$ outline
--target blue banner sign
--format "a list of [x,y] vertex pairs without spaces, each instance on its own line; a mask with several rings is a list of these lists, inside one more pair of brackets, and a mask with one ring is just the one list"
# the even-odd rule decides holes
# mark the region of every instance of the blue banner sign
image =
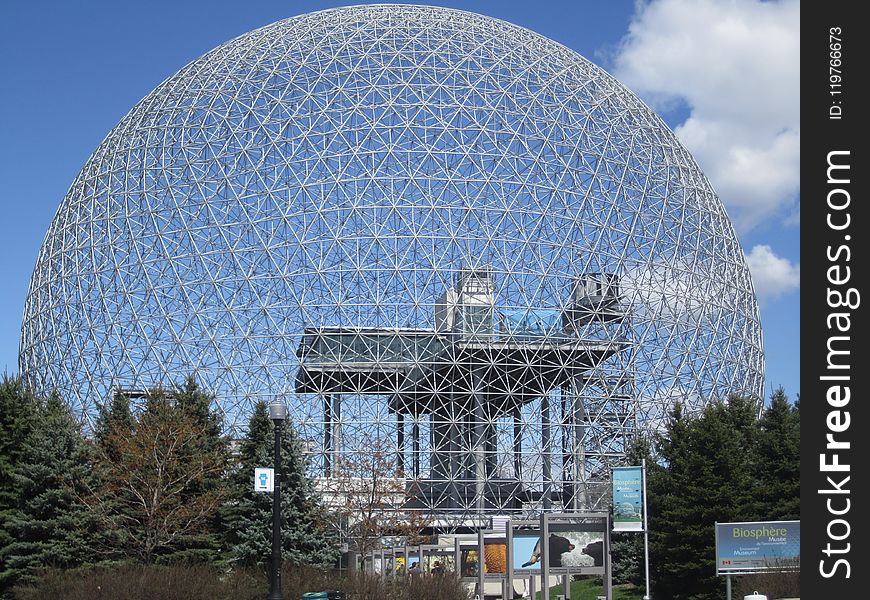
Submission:
[[642,466],[630,466],[628,467],[614,467],[612,474],[613,496],[613,531],[643,531],[643,501]]
[[800,521],[776,521],[764,522],[716,523],[716,552],[717,574],[797,570],[799,566],[800,550]]

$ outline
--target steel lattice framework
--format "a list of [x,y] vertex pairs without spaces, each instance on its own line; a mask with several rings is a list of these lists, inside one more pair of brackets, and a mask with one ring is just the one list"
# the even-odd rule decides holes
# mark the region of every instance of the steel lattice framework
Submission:
[[695,162],[662,121],[619,82],[574,52],[533,32],[484,16],[440,8],[392,5],[339,8],[280,21],[231,40],[176,72],[130,111],[90,157],[54,216],[38,258],[25,308],[20,355],[21,372],[34,389],[61,391],[87,421],[115,388],[138,389],[171,384],[191,374],[216,395],[231,427],[243,427],[254,400],[283,398],[312,455],[311,469],[327,482],[349,476],[363,482],[368,458],[376,453],[396,485],[396,504],[462,519],[480,513],[571,508],[596,503],[589,484],[604,480],[631,430],[656,428],[677,399],[693,411],[732,392],[760,398],[763,378],[762,342],[757,307],[744,257],[724,208]]

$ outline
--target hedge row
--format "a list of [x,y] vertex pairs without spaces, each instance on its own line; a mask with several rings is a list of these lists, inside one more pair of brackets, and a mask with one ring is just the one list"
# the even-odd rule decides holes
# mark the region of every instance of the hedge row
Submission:
[[[70,571],[46,570],[35,585],[15,589],[13,595],[16,600],[43,600],[48,597],[57,600],[261,600],[267,595],[269,582],[266,573],[250,570],[234,570],[226,573],[206,566],[152,566],[130,564]],[[469,600],[469,593],[458,580],[450,576],[426,577],[385,581],[378,577],[342,574],[308,568],[286,567],[282,574],[282,590],[287,600],[299,600],[303,593],[313,591],[340,590],[345,591],[349,600]]]

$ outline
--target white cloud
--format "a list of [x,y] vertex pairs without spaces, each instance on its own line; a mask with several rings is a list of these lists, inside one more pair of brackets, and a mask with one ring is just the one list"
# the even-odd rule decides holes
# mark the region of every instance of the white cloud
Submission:
[[761,300],[779,297],[799,288],[800,282],[800,265],[792,263],[786,259],[776,256],[768,245],[756,245],[747,256],[747,263],[751,273],[756,293]]
[[661,109],[682,101],[690,110],[689,118],[674,130],[699,163],[721,197],[738,229],[744,232],[772,217],[792,214],[799,189],[799,1],[760,2],[753,0],[654,0],[647,4],[640,3],[615,59],[615,75],[654,106]]

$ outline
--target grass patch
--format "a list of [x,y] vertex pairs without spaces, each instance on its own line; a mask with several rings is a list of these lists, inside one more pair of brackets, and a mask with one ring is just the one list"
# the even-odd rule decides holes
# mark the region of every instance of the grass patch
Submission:
[[[604,596],[604,590],[602,580],[596,577],[585,577],[580,579],[576,579],[571,582],[571,600],[595,600],[600,596]],[[642,600],[644,595],[644,590],[633,585],[629,584],[613,585],[613,600]],[[550,587],[550,599],[555,600],[560,595],[564,593],[561,585]],[[542,593],[538,592],[536,596],[538,600],[542,599]]]

